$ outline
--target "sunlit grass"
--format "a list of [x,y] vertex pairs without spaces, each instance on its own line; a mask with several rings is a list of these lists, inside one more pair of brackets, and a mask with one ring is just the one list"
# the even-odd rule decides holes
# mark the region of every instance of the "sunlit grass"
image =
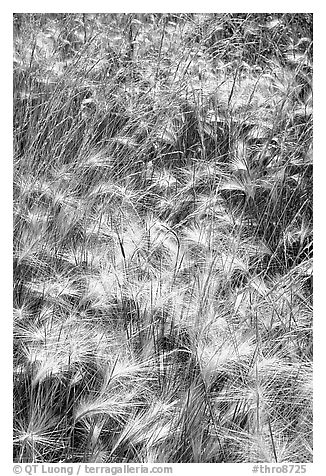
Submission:
[[14,459],[18,462],[141,462],[145,463],[312,462],[312,20],[309,14],[16,14],[15,21],[14,98]]

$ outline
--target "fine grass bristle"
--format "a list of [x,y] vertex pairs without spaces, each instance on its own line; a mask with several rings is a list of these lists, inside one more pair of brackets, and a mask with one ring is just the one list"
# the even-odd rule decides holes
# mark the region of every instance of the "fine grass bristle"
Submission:
[[14,13],[14,246],[14,461],[18,463],[312,463],[312,168],[312,14],[299,13],[177,14],[137,13],[53,14]]

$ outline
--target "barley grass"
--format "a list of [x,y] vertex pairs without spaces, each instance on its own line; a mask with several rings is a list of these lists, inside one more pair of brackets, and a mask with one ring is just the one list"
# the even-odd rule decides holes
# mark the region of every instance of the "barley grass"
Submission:
[[312,14],[14,14],[14,460],[18,462],[181,463],[261,462],[312,462]]

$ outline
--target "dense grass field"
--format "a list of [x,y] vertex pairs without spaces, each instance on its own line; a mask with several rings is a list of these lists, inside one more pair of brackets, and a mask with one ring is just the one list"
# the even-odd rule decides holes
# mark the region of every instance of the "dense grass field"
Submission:
[[312,462],[312,14],[14,14],[14,458],[15,462],[188,463],[257,462]]

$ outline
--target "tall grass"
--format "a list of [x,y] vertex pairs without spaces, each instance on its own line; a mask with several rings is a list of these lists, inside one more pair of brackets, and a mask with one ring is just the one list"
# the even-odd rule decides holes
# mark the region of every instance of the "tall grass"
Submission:
[[312,462],[312,14],[15,14],[14,19],[14,378],[14,460],[18,462]]

